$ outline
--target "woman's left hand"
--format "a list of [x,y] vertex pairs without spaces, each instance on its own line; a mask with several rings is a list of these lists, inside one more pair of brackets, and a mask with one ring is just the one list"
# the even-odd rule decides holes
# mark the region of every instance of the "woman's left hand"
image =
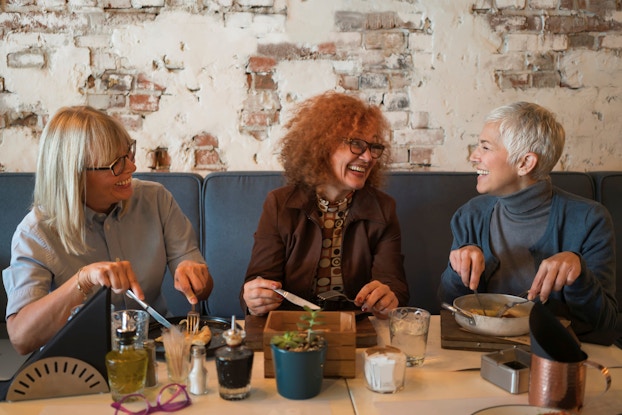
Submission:
[[191,304],[196,304],[200,300],[207,299],[211,292],[213,287],[213,280],[209,272],[208,268],[205,264],[189,260],[185,260],[180,263],[175,272],[174,281],[174,288],[184,294]]
[[396,296],[388,286],[378,281],[374,280],[367,284],[360,290],[355,299],[355,304],[360,307],[364,311],[371,311],[375,317],[382,319],[388,318],[389,311],[397,307],[399,303]]

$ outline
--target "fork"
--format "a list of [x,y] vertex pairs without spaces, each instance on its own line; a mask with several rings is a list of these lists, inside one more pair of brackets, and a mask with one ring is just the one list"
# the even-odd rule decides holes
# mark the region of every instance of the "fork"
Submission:
[[200,313],[196,311],[195,304],[191,304],[191,309],[188,313],[186,319],[186,332],[192,334],[196,334],[198,331],[200,323]]
[[325,301],[330,300],[340,300],[342,299],[353,303],[356,302],[343,293],[335,290],[330,290],[328,291],[319,293],[317,296],[320,299]]
[[[523,301],[512,301],[507,303],[497,311],[495,317],[500,317],[511,308],[512,308],[517,305],[525,303],[531,301],[525,298]],[[519,297],[524,297],[529,294],[529,290],[527,290],[516,296]]]

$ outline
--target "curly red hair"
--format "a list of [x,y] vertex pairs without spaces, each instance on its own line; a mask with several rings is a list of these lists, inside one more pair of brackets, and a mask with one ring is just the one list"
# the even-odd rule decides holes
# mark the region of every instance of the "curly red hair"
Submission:
[[374,166],[368,177],[367,184],[377,187],[381,185],[390,156],[389,134],[390,128],[388,121],[377,106],[369,104],[354,96],[335,92],[327,92],[303,101],[296,109],[294,114],[285,125],[287,131],[281,142],[282,149],[279,158],[284,168],[284,174],[289,183],[311,190],[334,179],[330,157],[346,138],[374,137],[373,142],[385,144],[385,150]]

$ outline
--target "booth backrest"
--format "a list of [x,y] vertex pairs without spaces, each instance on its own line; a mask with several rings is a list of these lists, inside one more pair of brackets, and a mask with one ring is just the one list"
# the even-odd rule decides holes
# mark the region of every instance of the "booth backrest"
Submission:
[[242,316],[242,310],[238,300],[240,291],[249,261],[253,242],[253,238],[266,196],[268,192],[285,184],[281,172],[218,172],[210,174],[204,179],[203,188],[204,227],[203,242],[204,254],[215,283],[213,292],[208,301],[208,307],[210,314],[223,317]]
[[[146,173],[135,173],[133,176],[139,179],[154,181],[160,183],[169,190],[182,210],[191,222],[194,229],[197,240],[200,247],[203,228],[203,218],[201,210],[202,196],[201,198],[202,176],[192,173],[160,172],[150,172]],[[179,316],[186,315],[191,308],[185,296],[174,288],[174,282],[169,270],[167,269],[162,288],[170,313],[175,316]]]
[[[207,303],[207,313],[219,317],[241,316],[242,312],[238,298],[253,244],[253,237],[266,195],[271,190],[285,184],[281,171],[212,172],[204,178],[194,173],[135,173],[136,178],[161,182],[173,195],[191,222],[215,283],[214,291]],[[383,189],[395,198],[402,232],[402,248],[411,297],[410,304],[428,309],[434,313],[439,313],[439,303],[436,295],[441,274],[447,265],[451,241],[450,220],[456,209],[476,194],[476,175],[472,173],[432,172],[390,172]],[[622,239],[622,172],[554,172],[552,176],[553,184],[584,197],[601,201],[610,211],[616,227],[617,249],[619,253]],[[32,192],[34,185],[34,173],[0,173],[0,269],[7,268],[10,260],[10,243],[15,228],[27,212],[32,202]],[[167,274],[163,288],[172,315],[185,315],[189,308],[186,299],[174,289],[172,280]],[[622,310],[622,271],[618,260],[617,269],[618,299]],[[2,322],[6,305],[6,293],[0,285],[0,309]]]
[[[0,277],[1,271],[9,266],[11,257],[11,242],[13,234],[17,226],[29,211],[32,204],[33,191],[34,187],[34,173],[0,173]],[[1,277],[0,279],[0,321],[4,323],[7,298],[6,292]]]
[[[622,261],[619,256],[622,252],[622,172],[598,172],[594,174],[596,182],[597,195],[598,199],[609,211],[612,217],[614,225],[616,238],[616,251],[617,299],[620,311],[622,312]],[[622,320],[620,323],[622,325]]]

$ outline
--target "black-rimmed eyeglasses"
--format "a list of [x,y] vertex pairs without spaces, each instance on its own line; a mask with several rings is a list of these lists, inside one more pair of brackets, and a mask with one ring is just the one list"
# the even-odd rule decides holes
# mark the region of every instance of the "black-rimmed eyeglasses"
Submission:
[[352,138],[350,139],[345,139],[344,141],[349,144],[350,150],[353,154],[357,155],[361,155],[366,152],[369,147],[371,157],[375,159],[379,158],[382,154],[385,148],[384,144],[374,143],[370,143],[364,140],[356,138]]
[[136,415],[145,415],[160,411],[165,412],[174,412],[184,408],[191,404],[191,398],[186,390],[186,386],[181,384],[173,383],[163,387],[158,394],[156,404],[152,406],[145,395],[137,393],[124,396],[118,401],[111,404],[116,410],[115,415],[123,414]]
[[124,172],[125,168],[125,160],[128,159],[133,162],[135,161],[136,145],[136,140],[132,140],[128,150],[128,153],[115,159],[109,166],[97,167],[87,167],[86,170],[94,171],[101,170],[110,170],[114,176],[118,176]]

